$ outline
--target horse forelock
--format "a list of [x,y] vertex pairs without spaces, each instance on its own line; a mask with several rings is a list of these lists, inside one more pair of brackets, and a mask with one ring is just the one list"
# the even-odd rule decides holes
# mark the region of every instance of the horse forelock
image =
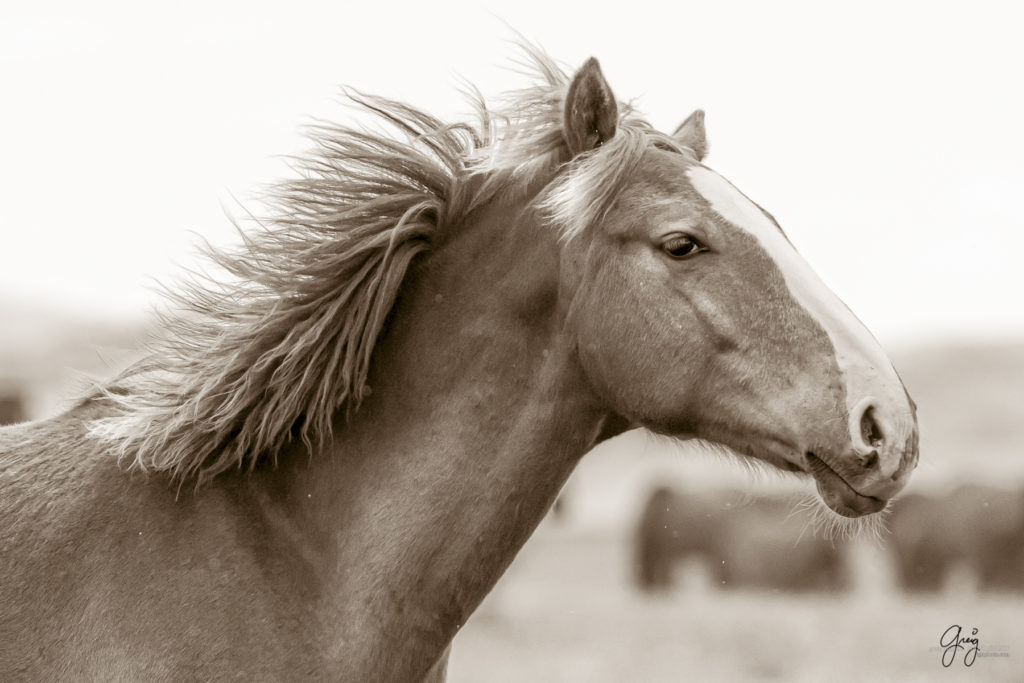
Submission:
[[[446,124],[410,105],[349,91],[349,98],[400,133],[392,136],[329,123],[318,123],[308,129],[315,151],[296,160],[300,178],[283,183],[266,195],[271,217],[257,220],[255,230],[242,233],[242,249],[231,251],[205,247],[206,256],[230,276],[220,280],[204,275],[183,283],[180,291],[164,290],[172,311],[161,316],[162,331],[146,357],[95,392],[113,407],[112,415],[91,421],[90,436],[106,444],[129,468],[165,472],[179,482],[194,476],[198,483],[231,469],[250,470],[263,458],[275,459],[286,444],[299,438],[311,449],[331,436],[333,420],[340,409],[355,410],[364,396],[371,355],[411,261],[427,249],[436,233],[513,184],[521,186],[546,173],[553,179],[535,200],[541,214],[563,238],[573,238],[602,216],[649,144],[676,147],[670,137],[655,131],[623,103],[616,135],[595,150],[569,161],[562,132],[561,104],[570,78],[550,58],[532,47],[524,46],[541,84],[506,96],[503,106],[490,110],[478,93],[472,96],[479,119],[475,124]],[[483,175],[484,183],[468,182]]]
[[479,199],[488,198],[498,189],[510,183],[529,183],[541,175],[557,172],[553,180],[533,202],[542,217],[566,242],[582,234],[588,227],[600,224],[647,149],[654,146],[674,151],[696,161],[693,151],[681,145],[678,140],[655,129],[638,114],[631,102],[618,102],[618,120],[615,134],[596,148],[569,160],[563,132],[563,104],[571,79],[568,73],[543,52],[527,44],[522,44],[528,62],[520,62],[526,69],[543,77],[543,81],[533,87],[506,94],[493,111],[488,110],[482,99],[477,97],[478,111],[491,135],[471,161],[470,171],[487,175],[488,180]]

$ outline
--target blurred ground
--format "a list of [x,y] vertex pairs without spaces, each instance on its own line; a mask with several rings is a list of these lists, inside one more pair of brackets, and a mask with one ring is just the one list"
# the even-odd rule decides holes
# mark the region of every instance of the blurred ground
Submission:
[[[449,667],[449,683],[585,682],[590,683],[709,681],[1024,681],[1024,597],[975,594],[967,587],[931,597],[910,598],[893,591],[886,581],[861,586],[845,596],[716,590],[702,582],[695,568],[684,569],[688,579],[681,588],[664,597],[642,594],[629,584],[631,555],[627,537],[620,534],[577,532],[547,521],[527,544],[500,583],[455,640]],[[978,657],[972,666],[964,667],[962,654],[948,669],[940,664],[939,637],[952,624],[978,628],[982,651],[1001,649],[1010,657]]]

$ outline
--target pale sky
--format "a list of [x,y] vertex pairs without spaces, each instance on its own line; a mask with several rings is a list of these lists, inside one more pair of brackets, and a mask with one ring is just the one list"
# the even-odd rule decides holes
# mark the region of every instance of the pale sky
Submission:
[[120,315],[143,311],[158,300],[151,283],[171,280],[180,266],[193,266],[196,234],[225,246],[236,239],[222,209],[252,192],[288,172],[281,157],[304,149],[297,129],[312,116],[337,119],[348,114],[338,103],[340,84],[408,101],[449,119],[469,111],[456,89],[464,76],[490,97],[528,82],[507,68],[516,54],[509,25],[573,67],[596,55],[616,95],[635,102],[656,126],[670,131],[696,107],[706,109],[711,152],[705,162],[774,214],[810,263],[887,346],[944,336],[1024,334],[1024,109],[1021,16],[1012,3],[970,5],[863,3],[839,11],[817,3],[449,3],[334,2],[261,2],[148,4],[68,2],[0,9],[0,151],[0,298]]

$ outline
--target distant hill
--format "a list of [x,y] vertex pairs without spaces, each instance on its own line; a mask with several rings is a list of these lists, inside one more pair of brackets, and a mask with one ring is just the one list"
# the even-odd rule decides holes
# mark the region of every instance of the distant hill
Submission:
[[922,438],[921,442],[922,462],[968,474],[972,471],[993,472],[1007,470],[1017,473],[1024,472],[1024,340],[1003,343],[935,345],[923,347],[895,355],[894,361],[918,407]]
[[139,321],[102,319],[34,305],[0,300],[0,394],[7,396],[21,395],[28,417],[35,419],[51,415],[83,389],[89,380],[112,376],[137,355],[146,333],[146,326]]
[[[922,462],[919,472],[921,480],[957,478],[963,476],[986,479],[1009,476],[1024,482],[1024,340],[1000,343],[936,343],[894,353],[894,361],[920,410]],[[109,377],[137,355],[148,330],[142,321],[102,320],[0,299],[0,395],[19,391],[25,396],[30,417],[52,415],[64,401],[80,391],[87,377]],[[584,460],[584,466],[608,472],[608,477],[621,476],[626,469],[637,465],[636,451],[656,452],[652,457],[639,458],[647,463],[671,460],[674,466],[708,461],[678,455],[638,438],[619,440],[617,450],[630,451],[622,456],[598,453]],[[636,472],[625,478],[636,482]],[[595,471],[588,476],[604,477]]]

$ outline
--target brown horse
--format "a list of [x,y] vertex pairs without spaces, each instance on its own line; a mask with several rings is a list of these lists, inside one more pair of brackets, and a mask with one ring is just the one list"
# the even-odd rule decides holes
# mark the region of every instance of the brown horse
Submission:
[[718,491],[686,494],[662,485],[651,493],[635,534],[635,579],[639,588],[652,591],[671,588],[674,581],[674,568],[681,560],[692,559],[702,562],[713,587],[730,589],[747,587],[779,591],[836,591],[847,587],[841,543],[809,530],[813,518],[800,514],[798,498],[781,495],[753,495],[740,491]]
[[489,111],[480,100],[480,123],[447,125],[405,104],[358,95],[353,98],[398,130],[394,137],[328,125],[318,128],[301,179],[282,185],[271,214],[236,253],[213,254],[232,277],[188,286],[164,321],[168,333],[147,358],[54,419],[5,429],[0,439],[0,679],[178,680],[187,679],[402,681],[443,677],[448,645],[531,533],[610,415],[673,437],[703,439],[788,471],[813,475],[824,503],[845,517],[875,514],[903,487],[917,461],[915,407],[876,341],[807,267],[768,214],[700,162],[706,150],[702,113],[691,115],[672,136],[657,132],[616,99],[594,59],[569,78],[545,56],[533,54],[543,83],[511,96],[507,110]]
[[942,495],[908,494],[894,503],[888,525],[893,533],[889,544],[903,588],[913,592],[938,591],[947,586],[951,572],[958,568],[970,571],[980,590],[1024,592],[1024,491],[969,483]]

